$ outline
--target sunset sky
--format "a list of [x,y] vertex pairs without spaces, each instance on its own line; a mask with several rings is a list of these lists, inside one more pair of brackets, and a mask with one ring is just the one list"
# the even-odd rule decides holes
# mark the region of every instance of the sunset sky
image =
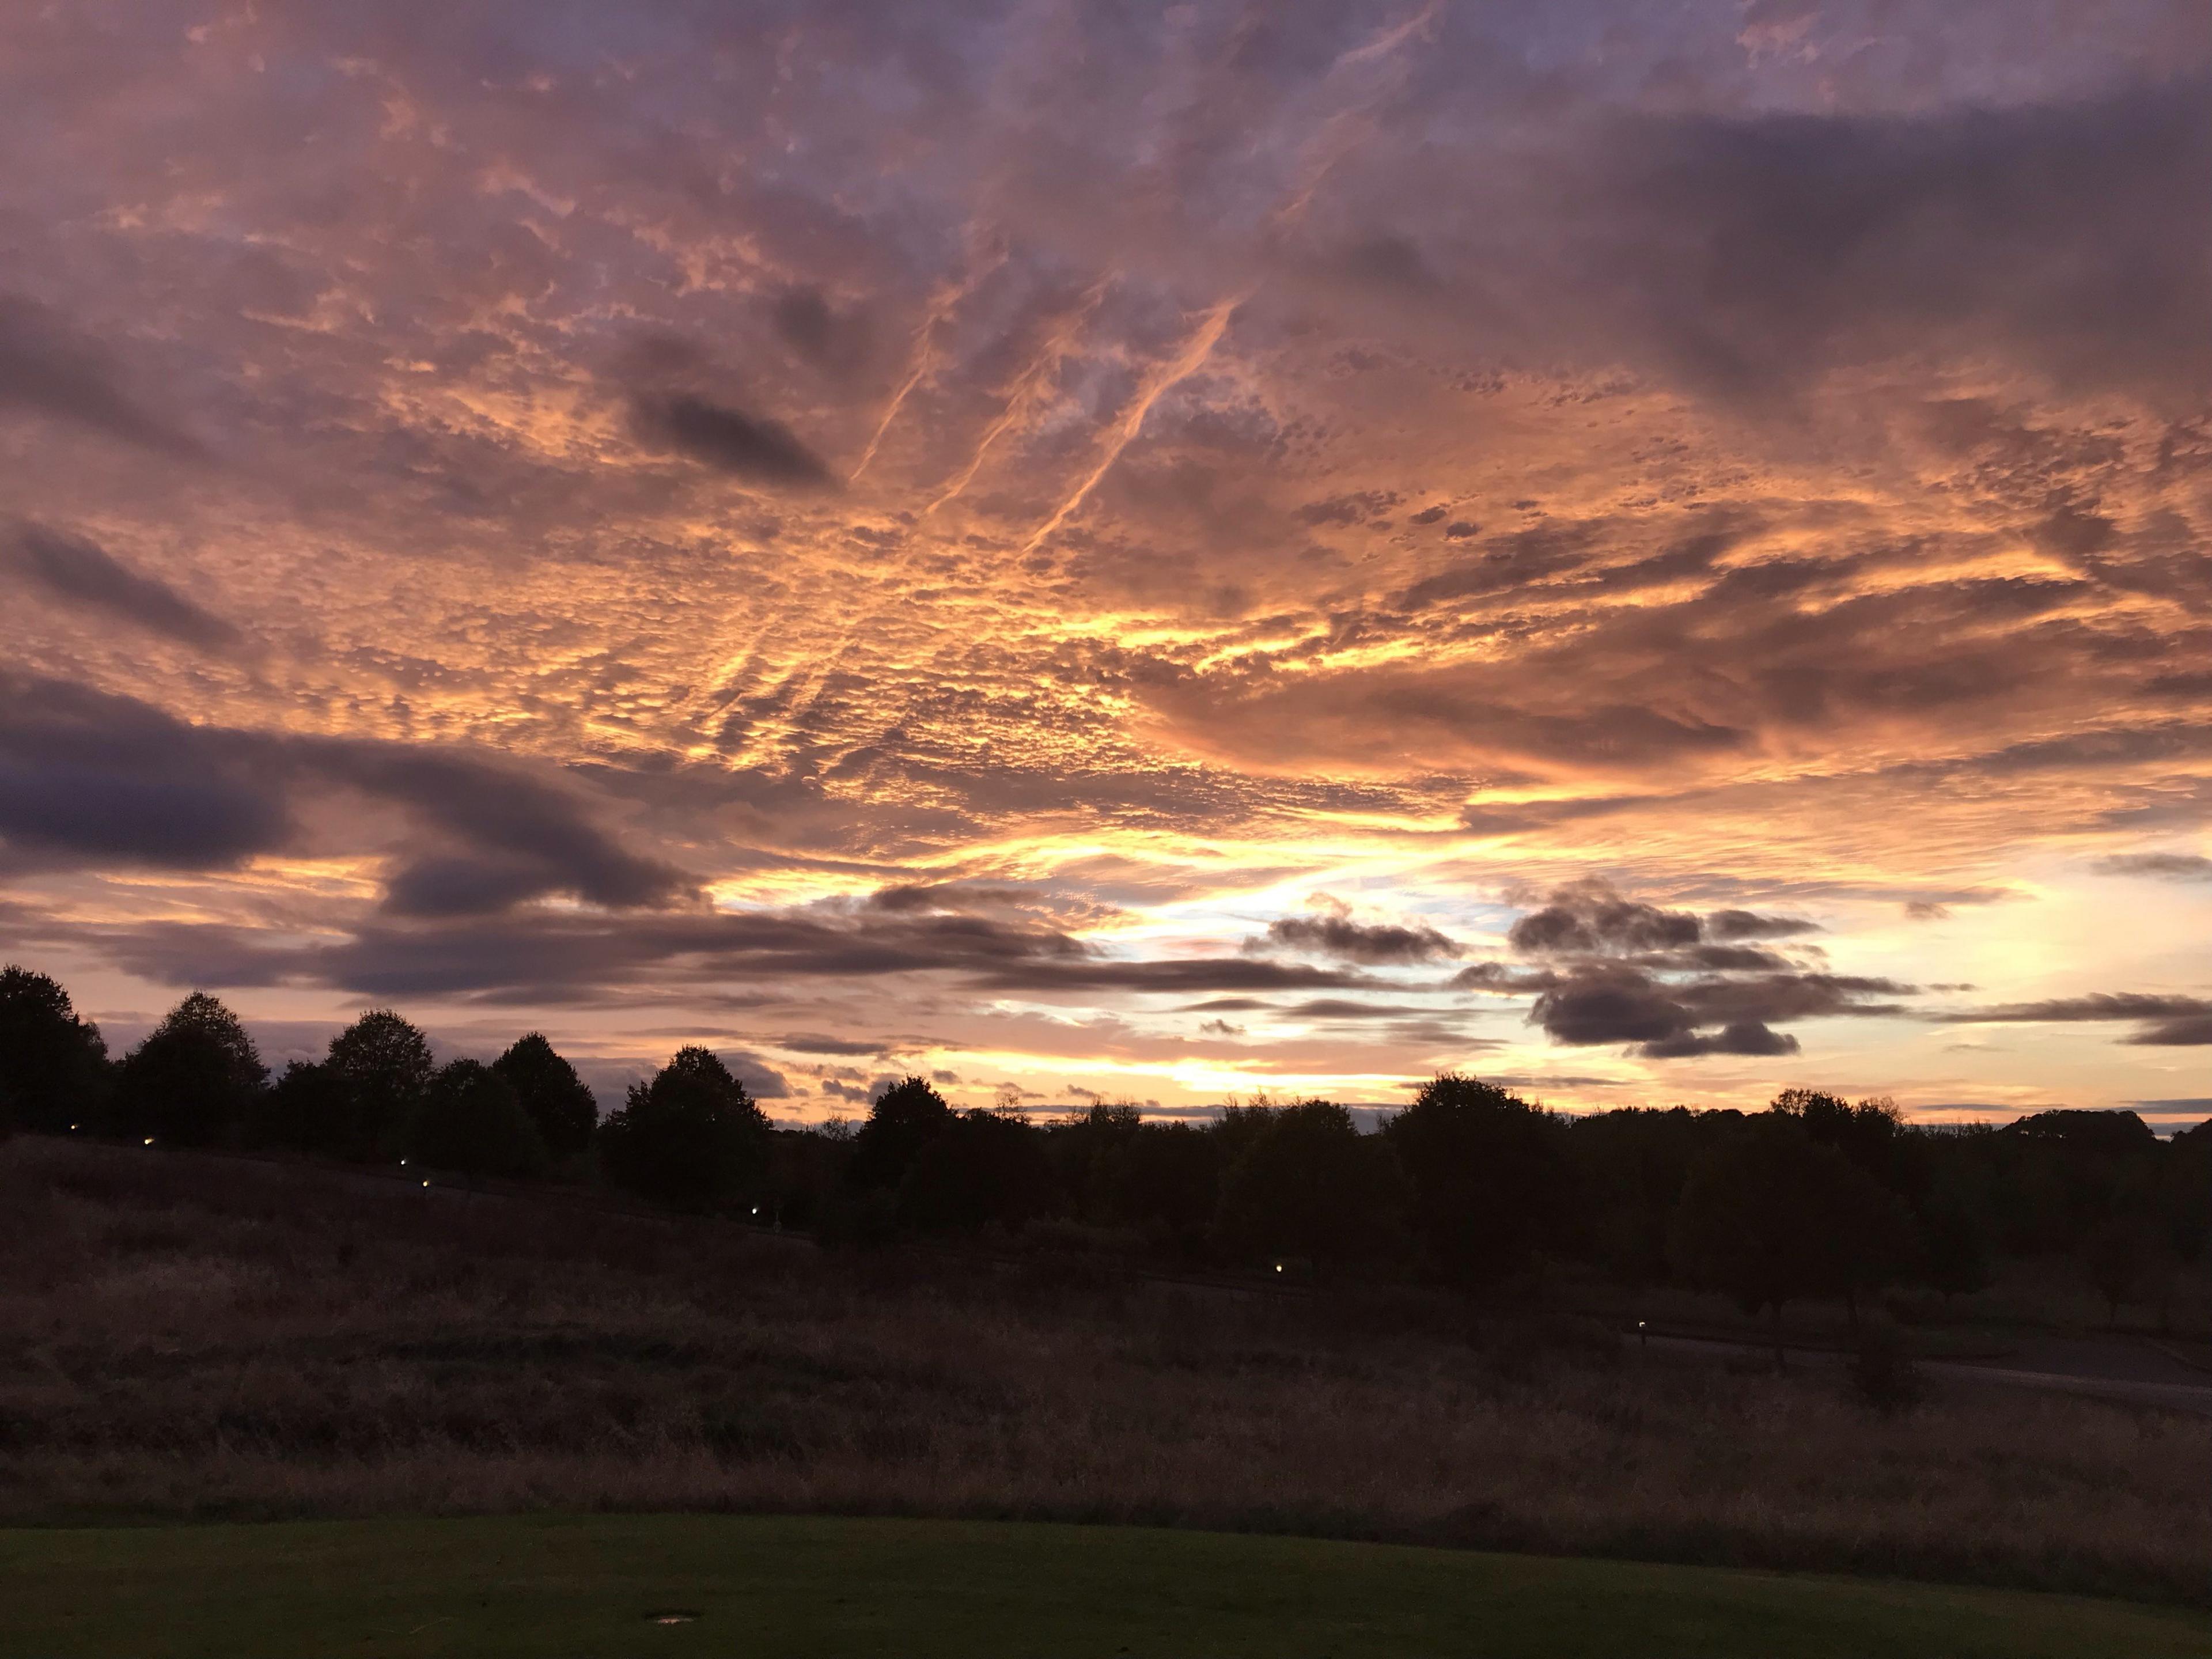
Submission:
[[395,1006],[461,1055],[544,1029],[607,1097],[685,1041],[714,1047],[785,1121],[857,1110],[884,1077],[922,1072],[961,1104],[1132,1099],[1171,1112],[1259,1091],[1386,1105],[1446,1066],[1506,1081],[1556,1107],[1756,1103],[1791,1084],[1893,1095],[1916,1115],[1996,1120],[2047,1105],[2136,1105],[2171,1125],[2212,1108],[2212,9],[2199,0],[1659,0],[1180,5],[83,0],[0,10],[0,955],[56,975],[120,1049],[194,986],[240,1008],[273,1060],[310,1054],[362,1007]]

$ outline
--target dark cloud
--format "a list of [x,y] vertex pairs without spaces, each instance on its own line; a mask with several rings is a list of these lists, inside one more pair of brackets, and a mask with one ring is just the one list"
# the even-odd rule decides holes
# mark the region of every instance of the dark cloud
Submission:
[[2212,881],[2212,858],[2193,854],[2145,853],[2108,856],[2096,860],[2094,867],[2105,873],[2177,881]]
[[718,1055],[739,1083],[757,1100],[791,1098],[793,1092],[787,1077],[759,1055],[742,1049],[718,1051]]
[[1529,1018],[1555,1041],[1572,1046],[1632,1044],[1644,1058],[1657,1060],[1718,1054],[1769,1056],[1798,1052],[1797,1039],[1771,1029],[1774,1024],[1817,1018],[1903,1013],[1902,1004],[1876,1000],[1913,994],[1914,988],[1889,980],[1811,971],[1765,947],[1715,940],[1790,937],[1819,930],[1812,922],[1735,908],[1701,916],[1625,898],[1603,879],[1586,878],[1553,890],[1543,906],[1519,918],[1507,935],[1516,952],[1544,959],[1546,966],[1527,967],[1497,962],[1474,964],[1453,977],[1455,988],[1496,994],[1533,994]]
[[1769,1023],[1842,1016],[1893,1016],[1905,1012],[1901,1004],[1867,1000],[1911,994],[1915,988],[1881,978],[1790,972],[1668,980],[1642,968],[1626,965],[1587,967],[1565,975],[1537,995],[1528,1018],[1556,1041],[1573,1046],[1633,1043],[1644,1057],[1659,1059],[1718,1053],[1752,1054],[1796,1052],[1796,1040],[1768,1030]]
[[885,1046],[881,1040],[848,1039],[816,1034],[798,1033],[775,1038],[769,1046],[793,1053],[818,1054],[851,1057],[872,1057],[883,1052]]
[[175,719],[143,703],[64,683],[0,672],[0,836],[11,848],[66,863],[134,864],[181,869],[228,868],[285,844],[295,832],[290,805],[283,786],[253,764],[252,744]]
[[819,285],[802,283],[787,288],[776,299],[770,316],[776,332],[799,356],[817,369],[838,379],[851,376],[865,367],[871,354],[871,332],[865,318],[856,313],[840,313]]
[[92,542],[38,526],[25,526],[13,536],[13,566],[57,597],[206,651],[232,645],[240,637],[236,628],[163,583],[130,569]]
[[653,441],[716,470],[752,482],[793,487],[823,488],[836,482],[825,465],[782,424],[687,393],[639,395],[633,409],[640,430]]
[[106,352],[84,337],[51,311],[23,298],[0,295],[0,407],[64,421],[151,451],[178,457],[196,457],[201,450],[195,441],[153,415],[125,392]]
[[1709,914],[1705,920],[1705,929],[1709,937],[1722,940],[1791,937],[1821,931],[1820,925],[1808,920],[1763,915],[1742,909],[1724,909]]
[[1692,1057],[1715,1054],[1753,1056],[1771,1056],[1799,1053],[1800,1042],[1794,1036],[1775,1032],[1760,1021],[1734,1022],[1713,1034],[1683,1034],[1645,1045],[1641,1052],[1648,1058]]
[[1662,951],[1695,945],[1702,936],[1702,923],[1693,913],[1662,910],[1653,905],[1622,899],[1606,884],[1590,879],[1558,890],[1545,906],[1518,919],[1509,931],[1509,944],[1522,954],[1553,955]]
[[1325,955],[1340,960],[1375,965],[1420,963],[1456,957],[1465,953],[1463,946],[1428,925],[1366,924],[1337,915],[1279,918],[1268,925],[1264,940],[1254,944]]
[[631,854],[595,821],[579,795],[516,765],[455,750],[370,740],[308,738],[188,725],[143,703],[58,681],[0,676],[0,838],[47,860],[80,865],[139,864],[173,868],[225,868],[277,850],[306,850],[311,810],[352,791],[402,808],[412,830],[390,853],[397,860],[386,901],[393,914],[413,916],[477,915],[557,891],[614,908],[668,903],[687,894],[691,884],[672,866]]
[[1844,364],[1886,360],[1902,353],[1960,360],[1986,354],[2032,366],[2069,385],[2174,394],[2194,403],[2212,368],[2212,297],[2201,276],[2212,255],[2212,218],[2171,209],[2212,196],[2212,99],[2203,79],[2179,77],[2079,101],[1956,108],[1922,116],[1773,114],[1644,119],[1622,125],[1601,152],[1589,240],[1572,243],[1576,270],[1554,272],[1559,295],[1586,294],[1595,272],[1634,270],[1634,285],[1606,291],[1619,321],[1711,388],[1759,398]]
[[1933,1016],[1944,1024],[2024,1024],[2135,1021],[2139,1028],[2124,1041],[2133,1046],[2200,1046],[2212,1044],[2212,1000],[2177,994],[2100,993],[2076,997],[2054,999]]

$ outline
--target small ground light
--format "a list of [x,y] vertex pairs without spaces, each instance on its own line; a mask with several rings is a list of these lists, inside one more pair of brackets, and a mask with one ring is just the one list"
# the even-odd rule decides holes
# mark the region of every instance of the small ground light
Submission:
[[647,1615],[648,1621],[658,1626],[672,1626],[685,1624],[696,1621],[700,1615],[695,1612],[678,1610],[655,1612]]
[[1280,1262],[1274,1265],[1273,1270],[1279,1274],[1284,1272],[1284,1266]]
[[430,1187],[431,1183],[427,1178],[421,1182],[421,1184],[423,1188],[427,1188]]
[[155,1145],[155,1137],[144,1137],[143,1145],[149,1146]]

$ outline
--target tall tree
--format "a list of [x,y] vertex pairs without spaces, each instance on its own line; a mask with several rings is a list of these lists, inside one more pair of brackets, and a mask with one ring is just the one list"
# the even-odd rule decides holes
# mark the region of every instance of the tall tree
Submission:
[[1560,1127],[1545,1113],[1503,1089],[1455,1073],[1431,1079],[1408,1109],[1389,1121],[1385,1133],[1411,1188],[1411,1229],[1431,1270],[1450,1283],[1469,1287],[1489,1283],[1525,1265],[1540,1249],[1557,1244],[1567,1212],[1567,1168],[1562,1152]]
[[344,1090],[344,1120],[331,1128],[325,1149],[360,1162],[399,1157],[410,1128],[426,1097],[436,1067],[428,1041],[421,1030],[392,1010],[381,1009],[367,1012],[331,1040],[326,1065]]
[[206,1145],[223,1139],[246,1122],[268,1074],[251,1037],[232,1011],[210,994],[194,991],[179,1002],[124,1061],[118,1074],[113,1115],[117,1126],[127,1133],[148,1135],[181,1145]]
[[856,1188],[864,1190],[896,1188],[921,1147],[949,1126],[954,1118],[951,1108],[926,1079],[910,1075],[889,1087],[872,1103],[869,1116],[857,1133],[848,1177]]
[[596,1100],[573,1066],[542,1034],[532,1032],[520,1038],[494,1062],[492,1068],[512,1087],[536,1127],[549,1156],[557,1163],[580,1155],[588,1147],[599,1121]]
[[12,964],[0,969],[0,1133],[11,1126],[53,1133],[97,1119],[108,1079],[106,1047],[96,1025],[77,1018],[67,992],[49,976]]
[[1770,1310],[1775,1321],[1777,1358],[1781,1357],[1780,1319],[1787,1303],[1809,1297],[1834,1297],[1850,1301],[1856,1316],[1856,1297],[1894,1273],[1903,1256],[1903,1214],[1894,1198],[1833,1147],[1815,1144],[1786,1115],[1769,1115],[1750,1121],[1713,1149],[1692,1172],[1678,1204],[1670,1243],[1678,1267],[1688,1281],[1729,1294],[1747,1314]]
[[615,1184],[657,1202],[699,1212],[726,1209],[757,1200],[766,1191],[770,1125],[743,1086],[712,1052],[696,1046],[682,1049],[649,1080],[632,1086],[623,1107],[610,1115],[599,1131],[600,1160],[605,1175]]
[[1239,1121],[1236,1133],[1246,1143],[1224,1173],[1216,1236],[1231,1253],[1253,1262],[1293,1256],[1322,1268],[1338,1267],[1386,1254],[1402,1227],[1403,1182],[1384,1137],[1359,1135],[1348,1110],[1333,1103],[1310,1101],[1285,1107],[1248,1109],[1265,1115]]
[[524,1176],[542,1174],[550,1162],[544,1142],[514,1089],[495,1068],[471,1060],[455,1060],[434,1073],[406,1139],[410,1159],[428,1168],[454,1171],[473,1181],[487,1176]]

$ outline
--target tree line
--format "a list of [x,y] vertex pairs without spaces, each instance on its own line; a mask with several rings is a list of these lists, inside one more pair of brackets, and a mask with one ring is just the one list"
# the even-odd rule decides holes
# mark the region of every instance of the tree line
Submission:
[[675,1210],[755,1218],[846,1242],[1043,1232],[1179,1263],[1422,1279],[1483,1291],[1546,1263],[1582,1269],[1632,1289],[1673,1284],[1725,1292],[1749,1313],[1820,1298],[1849,1306],[1893,1285],[1920,1285],[1948,1297],[1984,1288],[1999,1256],[2070,1256],[2111,1305],[2164,1306],[2181,1265],[2204,1258],[2212,1229],[2212,1122],[2162,1141],[2131,1111],[2052,1110],[1995,1128],[1914,1127],[1889,1103],[1792,1088],[1762,1111],[1630,1109],[1566,1117],[1476,1078],[1440,1074],[1373,1134],[1328,1101],[1230,1106],[1209,1122],[1147,1121],[1133,1106],[1102,1104],[1043,1123],[999,1110],[955,1110],[925,1079],[909,1076],[881,1092],[861,1123],[778,1129],[710,1050],[684,1047],[604,1118],[573,1066],[534,1032],[491,1061],[435,1062],[422,1032],[390,1009],[368,1012],[332,1038],[325,1058],[270,1074],[240,1020],[215,997],[193,992],[119,1061],[52,978],[11,966],[0,971],[0,1128],[128,1136],[160,1144],[281,1149],[364,1164],[401,1163],[459,1176],[593,1182]]

